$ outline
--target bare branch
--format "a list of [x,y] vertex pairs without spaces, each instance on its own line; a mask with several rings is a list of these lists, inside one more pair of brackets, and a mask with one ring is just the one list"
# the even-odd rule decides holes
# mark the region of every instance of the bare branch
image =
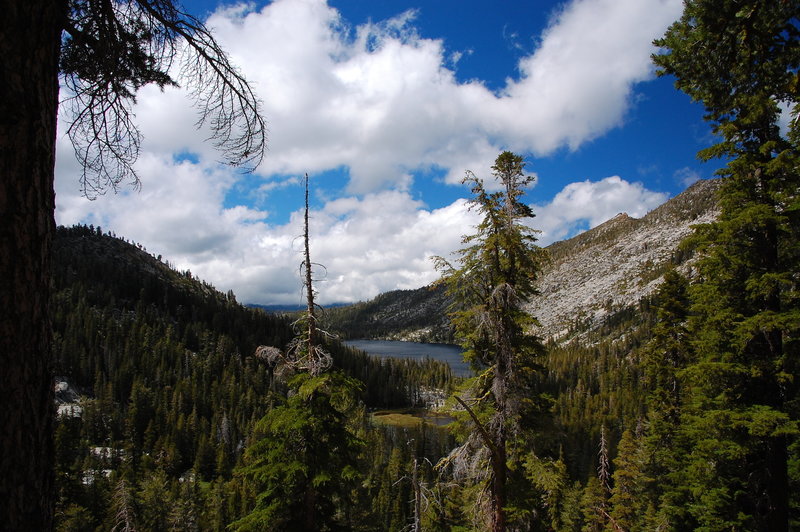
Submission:
[[110,189],[116,192],[123,181],[139,188],[139,179],[134,169],[143,136],[133,122],[133,107],[138,89],[153,82],[161,88],[178,85],[171,75],[172,66],[181,51],[180,80],[187,86],[199,112],[197,126],[209,125],[211,133],[209,139],[222,154],[222,162],[251,171],[257,167],[263,158],[266,146],[266,125],[261,115],[260,103],[251,86],[239,72],[202,22],[176,7],[172,0],[72,0],[69,19],[64,22],[65,36],[62,44],[61,69],[72,121],[67,132],[78,160],[82,163],[81,190],[87,197],[94,198]]
[[454,397],[465,409],[475,424],[482,438],[484,443],[493,455],[497,453],[497,449],[488,431],[479,420],[476,415],[472,410],[458,395],[454,395]]

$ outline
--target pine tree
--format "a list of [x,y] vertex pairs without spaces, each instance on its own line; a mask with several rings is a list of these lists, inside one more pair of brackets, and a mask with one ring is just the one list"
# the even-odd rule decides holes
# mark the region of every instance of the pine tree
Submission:
[[684,461],[691,451],[687,438],[686,431],[682,430],[684,405],[686,393],[683,372],[694,359],[688,324],[689,311],[688,280],[674,270],[670,270],[664,276],[664,281],[655,295],[656,322],[652,329],[652,337],[643,350],[647,413],[647,425],[643,443],[644,451],[647,456],[646,474],[652,480],[647,495],[650,504],[658,510],[658,516],[653,516],[654,521],[679,529],[691,529],[695,524],[687,516],[687,485],[683,469]]
[[[475,426],[471,438],[473,444],[479,442],[488,454],[489,468],[490,519],[492,531],[501,531],[506,529],[506,507],[509,502],[506,487],[508,477],[509,443],[520,434],[522,419],[537,420],[540,405],[537,394],[531,390],[534,376],[544,349],[537,338],[529,332],[536,322],[522,307],[536,292],[535,284],[543,259],[542,250],[535,245],[535,232],[522,221],[534,217],[531,209],[520,200],[533,178],[524,174],[525,163],[522,157],[506,151],[498,156],[491,169],[502,190],[494,193],[487,192],[481,179],[468,171],[465,182],[471,184],[474,197],[470,202],[483,216],[475,234],[462,238],[467,247],[459,251],[458,268],[441,258],[436,258],[436,266],[443,274],[443,280],[455,302],[452,321],[462,345],[467,350],[465,356],[480,373],[472,394],[477,400],[471,407],[457,395],[456,398],[469,413]],[[491,413],[486,424],[473,412],[475,408],[489,408]]]
[[641,443],[631,430],[625,430],[619,443],[616,456],[614,460],[613,486],[609,501],[611,508],[609,513],[614,525],[628,532],[633,532],[644,530],[642,523],[647,507],[647,502],[644,495],[646,483],[646,478],[643,471],[643,465]]
[[139,511],[139,527],[141,531],[156,531],[167,530],[168,517],[171,509],[171,498],[169,492],[168,480],[165,473],[160,469],[150,474],[142,481],[137,495]]
[[582,494],[581,501],[581,511],[583,518],[584,525],[582,529],[583,532],[602,532],[605,528],[607,521],[607,492],[602,486],[598,477],[594,475],[590,475]]
[[257,494],[255,507],[249,514],[231,525],[236,530],[283,530],[314,531],[338,528],[345,519],[350,497],[359,476],[356,463],[360,442],[350,429],[348,416],[357,404],[358,382],[339,371],[330,369],[331,357],[324,348],[317,324],[308,228],[308,178],[306,174],[305,205],[304,252],[303,268],[307,300],[307,310],[285,355],[277,349],[261,346],[256,355],[276,365],[279,370],[295,374],[288,380],[289,396],[283,404],[270,410],[256,425],[251,444],[246,450],[244,465],[238,472],[253,484]]
[[800,64],[800,4],[793,1],[686,0],[683,15],[656,44],[666,52],[653,57],[664,73],[676,75],[676,86],[706,107],[706,118],[721,141],[700,153],[702,159],[721,157],[729,162],[719,173],[725,178],[720,193],[719,220],[700,229],[694,239],[702,256],[698,264],[698,281],[692,288],[693,314],[691,326],[698,360],[687,369],[692,394],[685,418],[694,444],[686,475],[696,496],[689,508],[701,527],[780,531],[789,529],[789,448],[797,439],[797,395],[800,318],[799,276],[800,266],[800,163],[798,122],[792,119],[787,137],[779,130],[780,103],[793,107],[795,114],[800,96],[797,74]]

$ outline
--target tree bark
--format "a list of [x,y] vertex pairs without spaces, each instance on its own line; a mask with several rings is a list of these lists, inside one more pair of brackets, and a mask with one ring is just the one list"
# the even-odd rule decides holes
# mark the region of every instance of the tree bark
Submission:
[[506,445],[505,438],[499,435],[495,443],[496,452],[491,455],[492,477],[492,486],[491,490],[492,498],[492,532],[505,532],[506,526],[505,506],[506,502]]
[[[768,451],[765,465],[767,482],[766,493],[769,507],[761,510],[766,512],[766,523],[761,528],[770,532],[783,532],[789,530],[790,507],[789,493],[790,489],[788,471],[788,441],[785,435],[771,437],[767,444]],[[766,227],[764,238],[761,244],[765,248],[762,255],[764,259],[764,269],[769,272],[778,274],[783,273],[779,258],[781,246],[778,229],[773,221],[769,221]],[[765,403],[781,412],[787,412],[785,400],[796,396],[791,383],[782,383],[778,375],[770,375],[770,382],[765,387],[768,394],[765,398]],[[784,335],[780,328],[774,326],[763,333],[765,337],[765,343],[769,349],[769,361],[784,361]],[[764,307],[767,312],[780,314],[782,310],[780,290],[776,287],[767,295]],[[776,206],[769,201],[772,211],[777,211]]]
[[0,366],[3,372],[4,402],[0,412],[0,530],[48,530],[52,528],[54,496],[54,453],[52,437],[54,418],[52,370],[51,366],[50,271],[51,244],[54,231],[54,172],[56,125],[58,101],[58,64],[61,28],[65,5],[64,0],[0,0],[0,167]]
[[[316,332],[316,321],[314,297],[313,285],[312,266],[310,259],[309,232],[309,206],[308,175],[306,172],[305,177],[305,199],[304,222],[304,248],[305,284],[307,292],[307,316],[308,324],[307,355],[310,360],[314,360],[315,356]],[[315,374],[315,366],[312,366],[312,374]]]

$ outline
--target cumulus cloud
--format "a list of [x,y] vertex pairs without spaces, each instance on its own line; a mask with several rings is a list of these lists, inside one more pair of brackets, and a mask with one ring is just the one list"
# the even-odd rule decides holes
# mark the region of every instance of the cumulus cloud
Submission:
[[546,154],[564,146],[575,149],[585,142],[595,138],[621,123],[630,104],[633,84],[651,77],[653,69],[650,59],[651,41],[681,14],[681,3],[673,1],[609,0],[575,0],[565,6],[542,35],[541,44],[534,54],[520,61],[521,80],[509,82],[500,100],[494,103],[492,114],[499,116],[496,133],[504,136],[514,149]]
[[[242,301],[258,303],[299,303],[302,297],[299,267],[302,256],[302,210],[297,210],[284,225],[269,225],[264,221],[262,212],[240,206],[220,208],[226,177],[201,171],[192,163],[148,158],[141,163],[153,182],[140,193],[103,196],[92,202],[91,212],[59,211],[59,222],[69,224],[80,220],[97,225],[145,245],[149,252],[163,255],[179,269],[186,269],[224,291],[232,289]],[[430,258],[435,255],[447,256],[459,246],[461,235],[470,231],[477,221],[462,199],[440,209],[429,209],[407,192],[384,191],[360,197],[350,196],[337,199],[310,213],[312,260],[326,266],[319,299],[323,303],[365,300],[385,291],[400,288],[419,288],[438,278]],[[297,186],[298,200],[302,201],[302,189]]]
[[[264,221],[264,212],[243,207],[221,208],[221,197],[231,177],[199,169],[194,163],[147,157],[142,163],[151,178],[143,192],[104,196],[91,203],[91,212],[59,211],[60,223],[72,223],[80,220],[107,228],[145,245],[151,253],[162,254],[180,269],[187,269],[224,291],[233,290],[242,301],[256,303],[300,303],[302,296],[299,267],[301,259],[302,210],[296,210],[286,224],[272,226]],[[310,214],[312,259],[326,266],[317,273],[324,279],[319,286],[321,303],[350,302],[369,299],[382,292],[426,286],[438,277],[430,257],[437,255],[452,258],[453,252],[461,247],[461,236],[473,233],[479,216],[463,198],[439,209],[431,209],[405,191],[383,191],[360,196],[346,196],[330,201]],[[536,206],[533,227],[542,231],[540,245],[573,235],[577,228],[593,227],[622,211],[638,218],[665,200],[665,196],[615,176],[594,182],[588,180],[567,185],[551,202]],[[299,202],[303,191],[298,185],[297,192]]]
[[[258,9],[242,4],[215,12],[207,22],[264,101],[270,136],[269,152],[250,189],[262,201],[232,206],[226,201],[242,182],[243,177],[214,163],[217,158],[203,131],[194,131],[195,113],[179,89],[146,87],[139,94],[135,111],[145,139],[137,169],[144,182],[142,191],[110,194],[91,202],[79,197],[76,179],[80,173],[64,137],[58,138],[57,217],[58,223],[94,223],[135,241],[224,290],[232,289],[243,302],[292,303],[301,299],[299,274],[301,213],[298,209],[286,223],[269,220],[269,193],[297,186],[298,207],[303,197],[296,176],[346,168],[349,181],[344,189],[322,196],[323,204],[311,213],[313,258],[327,266],[327,280],[320,286],[321,302],[358,301],[392,289],[421,287],[437,278],[429,257],[452,253],[477,221],[462,198],[442,207],[429,207],[414,184],[416,170],[441,169],[448,183],[460,182],[465,169],[488,170],[500,149],[545,155],[561,148],[573,149],[621,124],[631,103],[634,84],[651,77],[651,43],[680,12],[681,0],[575,0],[555,14],[532,55],[520,59],[517,77],[509,76],[505,88],[495,93],[478,80],[460,82],[456,75],[458,57],[446,51],[443,40],[421,38],[414,28],[415,11],[400,13],[394,18],[353,27],[323,0],[276,0]],[[543,230],[542,243],[549,243],[622,212],[638,217],[667,198],[617,177],[568,184],[552,201],[537,207],[534,226]]]
[[[496,95],[479,80],[459,83],[442,40],[420,37],[413,26],[416,13],[412,9],[386,21],[352,27],[323,0],[277,0],[258,9],[242,5],[217,11],[208,21],[219,40],[256,87],[269,122],[270,150],[260,174],[318,172],[331,168],[348,167],[350,174],[349,192],[366,193],[387,188],[408,188],[412,171],[436,165],[448,170],[447,181],[459,182],[464,168],[487,168],[501,148],[544,155],[563,147],[573,149],[621,124],[631,104],[634,84],[652,77],[651,42],[680,14],[681,0],[574,0],[554,15],[533,53],[520,59],[518,80],[509,75],[506,86]],[[162,92],[150,86],[141,93],[136,111],[149,148],[167,153],[184,150],[214,158],[202,132],[193,132],[194,113],[175,88]]]
[[540,242],[544,245],[573,236],[577,231],[592,228],[620,213],[625,213],[632,217],[639,218],[668,199],[666,194],[647,190],[641,183],[631,183],[617,176],[612,176],[595,182],[588,180],[569,184],[555,196],[551,202],[544,205],[534,206],[536,216],[533,226],[541,231]]

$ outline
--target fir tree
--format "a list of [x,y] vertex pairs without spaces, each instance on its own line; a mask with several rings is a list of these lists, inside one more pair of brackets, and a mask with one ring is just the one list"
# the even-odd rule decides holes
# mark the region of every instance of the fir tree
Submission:
[[650,504],[659,509],[656,521],[672,528],[685,529],[694,528],[694,524],[687,514],[687,483],[683,470],[684,461],[691,451],[687,438],[686,431],[682,430],[685,395],[684,371],[694,359],[688,324],[689,311],[688,280],[672,269],[664,275],[664,281],[655,295],[656,322],[652,330],[652,337],[643,350],[647,409],[647,425],[643,446],[648,459],[645,465],[647,475],[652,481],[647,495]]
[[303,267],[308,309],[299,323],[298,333],[285,354],[274,348],[260,347],[258,354],[282,370],[297,374],[289,379],[289,396],[283,404],[269,411],[256,425],[252,441],[245,454],[245,464],[239,472],[252,482],[257,494],[255,509],[232,525],[235,530],[283,530],[316,531],[337,529],[345,522],[351,494],[359,476],[356,460],[360,442],[350,430],[348,415],[354,411],[359,384],[338,370],[330,370],[331,358],[322,345],[317,324],[308,228],[308,178],[306,174],[305,205],[304,255]]
[[622,435],[614,462],[613,485],[609,502],[611,506],[610,517],[616,526],[628,532],[634,532],[644,530],[642,523],[647,507],[647,502],[644,495],[646,483],[646,478],[643,471],[643,466],[641,442],[636,438],[631,430],[625,430]]
[[698,359],[687,371],[691,384],[691,405],[684,418],[694,444],[686,474],[695,496],[689,508],[701,527],[708,529],[737,528],[778,531],[789,529],[789,448],[797,439],[797,391],[800,324],[800,298],[797,293],[800,267],[800,184],[797,119],[791,121],[788,137],[779,132],[780,102],[793,108],[796,115],[799,96],[797,74],[800,64],[800,3],[789,1],[686,0],[683,15],[656,44],[666,52],[653,57],[664,73],[676,75],[676,86],[706,107],[706,118],[721,141],[699,154],[704,160],[720,156],[729,162],[719,173],[725,178],[720,193],[720,216],[716,222],[701,228],[694,237],[702,256],[698,264],[698,281],[693,288],[693,317],[691,325]]
[[351,405],[354,382],[339,372],[330,372],[316,378],[305,373],[298,374],[289,384],[294,393],[284,404],[273,409],[256,425],[252,443],[245,452],[245,465],[239,472],[253,483],[257,493],[255,510],[232,526],[237,530],[330,530],[342,525],[343,511],[350,503],[349,496],[359,476],[355,461],[360,444],[348,428],[347,413]]
[[146,477],[141,484],[138,492],[139,522],[141,531],[156,531],[167,530],[168,518],[171,508],[171,500],[167,476],[162,470],[157,470]]
[[605,528],[607,521],[607,492],[602,486],[598,477],[594,475],[590,475],[583,492],[580,502],[584,525],[582,529],[583,532],[602,532]]
[[[506,488],[508,477],[509,444],[521,433],[521,419],[537,420],[540,404],[538,395],[530,389],[544,347],[530,331],[536,322],[523,308],[524,303],[536,294],[535,284],[544,256],[535,243],[534,231],[522,221],[534,217],[531,209],[520,200],[533,178],[524,174],[524,159],[510,152],[502,152],[491,169],[502,190],[494,193],[487,192],[481,179],[468,171],[465,181],[471,185],[474,196],[471,203],[483,216],[475,234],[462,238],[467,247],[459,251],[458,268],[441,258],[436,258],[436,264],[455,302],[452,320],[468,359],[479,373],[472,394],[477,400],[472,406],[455,396],[471,416],[475,429],[465,448],[479,444],[488,455],[489,469],[488,483],[491,530],[504,531],[507,523],[506,508],[509,502]],[[488,419],[480,420],[474,409],[488,409]]]

